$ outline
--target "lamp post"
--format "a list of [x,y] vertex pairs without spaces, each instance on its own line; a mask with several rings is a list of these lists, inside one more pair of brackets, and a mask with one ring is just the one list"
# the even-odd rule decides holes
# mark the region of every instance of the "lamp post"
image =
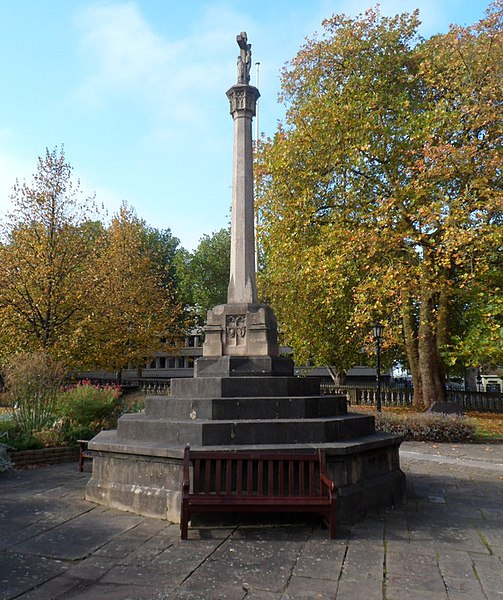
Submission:
[[376,342],[376,353],[377,357],[376,364],[376,380],[377,402],[377,411],[380,412],[382,411],[381,400],[381,392],[380,369],[380,361],[381,341],[383,333],[384,327],[381,323],[376,322],[372,327],[372,331],[374,338]]

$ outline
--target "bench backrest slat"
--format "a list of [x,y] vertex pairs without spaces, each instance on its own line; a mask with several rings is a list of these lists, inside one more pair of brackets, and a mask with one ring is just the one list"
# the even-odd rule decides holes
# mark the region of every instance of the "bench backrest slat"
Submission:
[[268,466],[268,475],[267,484],[268,492],[268,496],[273,496],[274,494],[275,481],[274,472],[275,463],[273,461],[269,461],[267,462]]
[[263,465],[264,461],[259,459],[258,463],[257,480],[257,489],[258,495],[262,496],[264,495],[264,491],[263,470]]
[[200,493],[201,474],[200,471],[200,461],[198,460],[193,462],[193,492],[196,493]]
[[205,483],[205,493],[207,494],[210,492],[211,488],[210,489],[211,481],[211,468],[212,464],[211,461],[206,461],[205,464],[205,477],[204,475]]
[[278,463],[278,493],[281,495],[285,493],[285,475],[284,477],[285,461],[283,460],[279,460]]
[[[221,461],[217,461],[215,467],[215,488],[217,489],[221,489],[222,481],[222,465]],[[207,464],[209,464],[209,461],[207,461]],[[211,467],[210,470],[211,472]]]
[[[226,495],[227,494],[231,494],[232,492],[232,460],[228,458],[225,462],[226,468],[225,490]],[[219,489],[221,488],[216,488]]]
[[239,490],[243,490],[243,460],[239,459],[236,462],[236,488],[239,492]]
[[271,496],[302,496],[319,497],[324,491],[318,480],[323,469],[322,457],[317,454],[285,454],[242,452],[194,451],[190,450],[190,458],[193,466],[192,485],[193,494],[231,495],[238,496],[244,495]]
[[252,490],[253,490],[253,470],[254,469],[250,468],[250,464],[249,460],[246,461],[247,479],[247,491]]

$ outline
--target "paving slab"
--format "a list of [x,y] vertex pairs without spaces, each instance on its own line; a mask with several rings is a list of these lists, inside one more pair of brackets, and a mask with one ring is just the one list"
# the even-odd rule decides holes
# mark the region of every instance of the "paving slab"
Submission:
[[102,597],[113,600],[306,600],[316,599],[355,600],[490,600],[503,598],[503,444],[445,444],[403,443],[400,462],[407,477],[407,503],[370,515],[358,524],[338,528],[336,540],[329,540],[317,520],[291,521],[288,515],[272,524],[190,528],[188,541],[181,542],[179,526],[85,502],[84,495],[89,472],[80,473],[74,463],[0,473],[0,600],[95,600]]

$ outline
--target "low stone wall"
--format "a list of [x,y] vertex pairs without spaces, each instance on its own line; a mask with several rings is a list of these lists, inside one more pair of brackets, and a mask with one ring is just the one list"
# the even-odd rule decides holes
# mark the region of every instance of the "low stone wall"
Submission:
[[78,447],[57,447],[8,452],[9,455],[16,468],[24,467],[29,465],[44,464],[53,464],[67,462],[78,461],[79,453]]

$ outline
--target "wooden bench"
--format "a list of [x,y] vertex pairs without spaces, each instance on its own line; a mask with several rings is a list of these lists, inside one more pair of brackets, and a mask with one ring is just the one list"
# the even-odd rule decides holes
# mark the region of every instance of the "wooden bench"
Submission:
[[[282,453],[258,451],[212,451],[192,450],[187,446],[184,453],[181,516],[181,539],[186,540],[188,536],[188,524],[194,514],[212,512],[253,512],[257,513],[280,512],[313,513],[320,514],[328,528],[329,538],[335,538],[336,520],[336,484],[326,475],[324,451],[319,450],[315,453]],[[192,478],[190,470],[192,462]]]
[[79,471],[83,473],[84,463],[85,458],[92,459],[93,457],[92,451],[88,449],[89,440],[76,440],[79,445]]

